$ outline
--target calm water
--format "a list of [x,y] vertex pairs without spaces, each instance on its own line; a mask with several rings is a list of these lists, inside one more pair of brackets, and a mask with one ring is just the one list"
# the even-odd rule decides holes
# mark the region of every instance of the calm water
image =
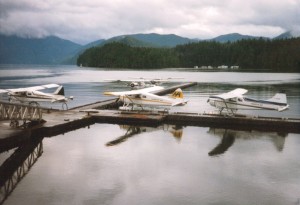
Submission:
[[[228,130],[204,127],[180,127],[173,125],[163,125],[157,128],[124,126],[108,124],[96,124],[89,127],[53,137],[41,139],[38,145],[41,154],[29,170],[3,204],[150,204],[255,204],[300,204],[300,157],[299,153],[300,141],[300,134],[250,131]],[[68,106],[72,107],[109,98],[103,95],[103,91],[116,90],[127,90],[121,83],[107,83],[104,79],[126,79],[130,77],[183,77],[183,82],[198,82],[198,85],[183,91],[189,102],[186,106],[171,109],[171,111],[205,112],[215,110],[206,103],[208,95],[229,91],[237,87],[248,89],[248,97],[267,98],[282,90],[286,91],[290,109],[284,113],[270,112],[248,112],[247,114],[258,115],[300,117],[300,74],[241,73],[207,72],[186,71],[175,69],[155,70],[143,72],[118,70],[113,71],[81,68],[70,66],[1,66],[0,71],[0,88],[24,87],[48,83],[56,83],[65,85],[66,95],[72,95],[76,97]],[[0,154],[0,169],[4,168],[8,158],[12,159],[10,163],[14,164],[16,149]],[[164,86],[174,85],[179,83],[173,82]],[[32,157],[34,153],[23,153]],[[47,105],[55,107],[60,105]]]

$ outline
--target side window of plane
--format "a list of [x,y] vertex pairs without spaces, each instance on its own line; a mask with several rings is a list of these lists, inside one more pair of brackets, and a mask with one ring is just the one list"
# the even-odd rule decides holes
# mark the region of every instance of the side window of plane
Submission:
[[239,102],[243,102],[243,99],[242,98],[238,98],[238,99]]
[[22,96],[26,96],[26,92],[16,92],[17,95]]

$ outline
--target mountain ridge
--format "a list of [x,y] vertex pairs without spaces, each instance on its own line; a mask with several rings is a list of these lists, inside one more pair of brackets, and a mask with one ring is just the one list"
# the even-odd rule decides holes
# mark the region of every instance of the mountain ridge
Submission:
[[0,35],[0,63],[3,64],[56,64],[61,61],[68,56],[74,55],[74,51],[80,48],[80,45],[70,41],[53,36],[42,38],[22,38],[15,36],[10,36]]
[[260,37],[240,34],[238,33],[233,33],[221,35],[211,39],[201,40],[190,39],[173,34],[160,34],[154,33],[144,34],[140,33],[116,36],[108,39],[101,39],[89,43],[85,45],[81,45],[65,39],[54,36],[50,36],[42,38],[25,38],[14,36],[7,36],[0,34],[0,64],[75,64],[77,57],[88,48],[104,45],[111,42],[120,42],[135,47],[173,47],[180,45],[203,41],[214,41],[223,43],[228,42],[233,42],[244,39],[255,39],[259,38],[270,39],[278,39],[291,38],[295,37],[291,31],[287,31],[273,38]]
[[218,36],[214,38],[210,39],[210,41],[214,41],[222,43],[230,42],[234,42],[239,40],[250,39],[257,39],[261,38],[268,39],[268,38],[260,36],[255,36],[245,35],[237,33],[228,33],[230,34],[226,34]]

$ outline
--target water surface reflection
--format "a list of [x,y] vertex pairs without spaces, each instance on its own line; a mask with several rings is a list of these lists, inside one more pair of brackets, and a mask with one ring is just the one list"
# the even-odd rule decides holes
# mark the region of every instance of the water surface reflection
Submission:
[[[285,135],[252,131],[227,130],[214,128],[200,127],[165,125],[157,127],[143,127],[107,124],[96,124],[87,129],[81,129],[53,137],[43,139],[42,149],[43,155],[35,155],[38,159],[32,167],[26,170],[26,174],[22,177],[22,183],[18,183],[4,203],[8,205],[29,204],[133,204],[257,204],[292,204],[297,201],[300,190],[299,170],[300,166],[299,153],[300,135],[290,133]],[[9,161],[13,164],[20,164],[14,167],[23,167],[20,163],[12,162],[20,159],[10,157],[1,166],[0,170],[7,170],[5,164]],[[7,178],[2,181],[12,181]],[[26,154],[20,154],[28,158]]]
[[164,125],[156,127],[135,126],[127,125],[120,125],[120,128],[126,130],[126,133],[118,138],[106,143],[106,146],[113,146],[117,145],[126,141],[127,139],[142,133],[145,132],[152,132],[157,130],[161,130],[165,131],[170,132],[177,141],[180,142],[181,139],[183,134],[183,127],[178,125]]
[[[36,157],[20,152],[21,157],[39,159],[27,170],[25,175],[11,178],[2,173],[19,173],[19,167],[24,167],[19,157],[9,157],[20,148],[0,154],[1,171],[1,200],[6,197],[5,205],[32,204],[107,204],[111,205],[128,204],[173,204],[271,204],[278,205],[299,203],[300,181],[299,175],[300,165],[299,149],[300,145],[300,135],[291,133],[286,134],[201,127],[165,125],[157,127],[134,127],[106,124],[96,124],[87,129],[81,129],[53,137],[43,139],[42,148],[43,154]],[[300,116],[300,80],[299,74],[277,73],[257,73],[198,72],[182,69],[169,69],[145,71],[133,71],[84,68],[73,66],[33,66],[14,65],[0,67],[0,88],[24,87],[50,83],[64,84],[66,95],[76,96],[74,101],[70,102],[70,107],[107,99],[102,93],[107,90],[118,91],[128,90],[122,84],[108,83],[103,79],[126,79],[130,77],[160,78],[171,77],[183,77],[185,82],[198,82],[198,85],[184,90],[185,96],[189,101],[186,106],[174,108],[170,111],[203,113],[214,109],[206,102],[209,95],[218,94],[240,87],[247,89],[249,97],[266,99],[282,89],[287,92],[290,109],[283,113],[265,111],[241,113],[242,114],[271,116],[295,118]],[[16,179],[22,179],[21,183],[10,186],[14,192],[10,192],[2,185],[9,181],[21,181]],[[45,105],[54,108],[55,104]],[[166,87],[175,84],[165,84]]]
[[6,199],[13,191],[30,170],[36,162],[43,152],[43,148],[42,139],[44,138],[37,138],[28,141],[14,150],[12,154],[1,164],[0,169],[0,204],[3,204]]
[[270,139],[273,143],[275,147],[279,152],[283,150],[285,141],[285,138],[289,135],[286,133],[264,132],[252,131],[243,131],[227,129],[215,128],[210,128],[208,132],[208,133],[221,138],[221,140],[219,144],[207,154],[210,156],[214,156],[218,155],[223,154],[233,145],[236,139],[248,140],[252,140],[256,138],[264,138],[266,137]]

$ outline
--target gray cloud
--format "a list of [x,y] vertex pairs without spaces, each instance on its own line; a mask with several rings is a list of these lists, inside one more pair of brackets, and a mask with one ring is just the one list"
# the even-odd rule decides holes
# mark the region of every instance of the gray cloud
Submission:
[[0,0],[0,33],[9,35],[13,34],[28,37],[42,37],[50,35],[54,35],[81,43],[85,43],[102,38],[109,38],[118,35],[136,33],[144,33],[155,32],[163,34],[173,33],[179,35],[192,38],[211,38],[223,34],[234,32],[238,32],[244,34],[273,37],[287,30],[293,30],[295,34],[300,32],[300,0],[287,0],[283,1],[263,0],[242,1],[238,0],[213,1],[209,0],[155,0],[151,1],[133,0],[113,0],[107,1],[87,0],[83,1],[79,0],[47,0],[43,1],[29,0]]

